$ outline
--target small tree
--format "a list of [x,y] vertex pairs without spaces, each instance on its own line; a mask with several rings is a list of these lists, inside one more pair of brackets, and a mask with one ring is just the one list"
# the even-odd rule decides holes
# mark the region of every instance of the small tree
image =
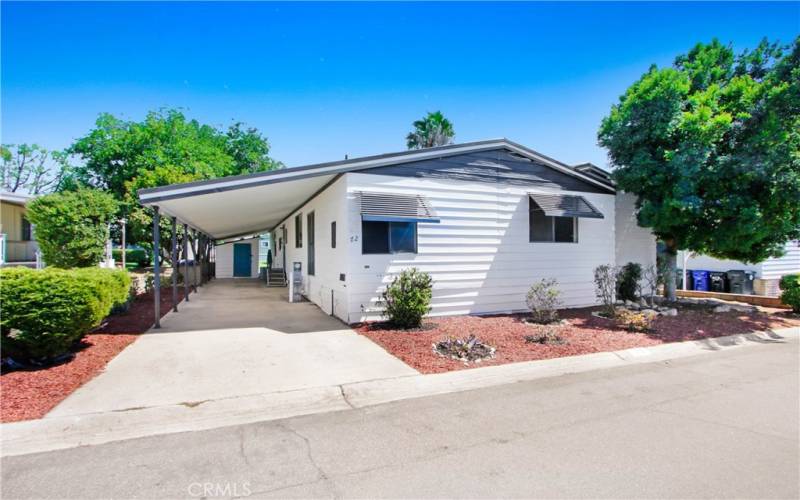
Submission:
[[109,236],[109,225],[114,219],[118,207],[117,203],[112,196],[102,191],[84,188],[79,190],[47,195],[35,199],[27,206],[27,216],[31,223],[35,225],[36,236],[46,264],[63,268],[96,266],[103,257],[105,244]]
[[661,275],[659,274],[658,267],[654,265],[651,265],[644,268],[642,272],[642,277],[646,287],[648,301],[651,306],[654,304],[654,297],[661,282]]
[[543,279],[533,284],[526,295],[526,303],[531,312],[532,320],[537,323],[545,324],[554,322],[558,320],[558,309],[561,305],[560,297],[560,290],[557,289],[558,284],[557,279]]
[[616,283],[618,272],[617,267],[610,265],[599,265],[594,271],[595,292],[603,308],[604,315],[610,318],[615,317],[615,301]]
[[432,296],[432,280],[429,274],[419,271],[415,268],[402,270],[399,276],[395,277],[382,296],[382,303],[385,308],[384,314],[392,324],[402,328],[415,328],[420,326],[424,315],[430,311],[430,304]]

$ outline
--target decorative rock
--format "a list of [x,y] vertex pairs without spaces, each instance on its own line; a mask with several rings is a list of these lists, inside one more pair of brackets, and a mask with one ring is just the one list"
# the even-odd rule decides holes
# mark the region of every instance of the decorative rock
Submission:
[[640,298],[638,304],[640,307],[644,308],[648,307],[648,303],[647,302],[644,298]]
[[665,316],[676,316],[679,314],[678,313],[677,309],[673,308],[669,308],[664,311],[661,313]]
[[727,305],[717,305],[713,310],[714,313],[725,313],[731,311],[731,307]]
[[648,316],[656,316],[659,314],[656,310],[650,309],[643,309],[640,311],[643,315]]
[[634,306],[637,304],[632,301],[628,300],[625,300],[624,302],[625,306],[630,307]]

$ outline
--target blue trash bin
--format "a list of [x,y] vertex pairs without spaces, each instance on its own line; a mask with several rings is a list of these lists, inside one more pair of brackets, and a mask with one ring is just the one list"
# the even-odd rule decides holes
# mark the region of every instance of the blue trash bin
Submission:
[[698,291],[709,291],[710,289],[709,271],[703,270],[692,270],[693,290]]

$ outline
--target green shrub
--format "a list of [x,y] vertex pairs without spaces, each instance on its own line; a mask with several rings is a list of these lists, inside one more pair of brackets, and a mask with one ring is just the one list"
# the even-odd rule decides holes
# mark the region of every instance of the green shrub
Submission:
[[28,219],[36,228],[36,237],[46,265],[64,268],[96,266],[102,259],[105,251],[105,244],[109,236],[109,225],[114,219],[119,205],[112,196],[102,191],[84,188],[74,191],[50,194],[36,198],[28,204],[26,214]]
[[384,314],[393,325],[403,328],[415,328],[420,326],[424,315],[430,311],[430,303],[432,295],[432,278],[426,273],[420,272],[415,268],[410,268],[402,271],[400,275],[395,278],[382,295],[382,303],[385,308]]
[[531,312],[531,318],[534,322],[544,324],[552,323],[558,321],[558,308],[562,305],[559,298],[560,294],[557,280],[553,279],[542,279],[531,286],[526,296],[526,303]]
[[637,311],[632,311],[621,307],[616,314],[617,325],[626,329],[632,332],[648,332],[652,330],[653,324],[656,316],[647,314]]
[[114,305],[126,301],[131,280],[126,271],[91,268],[69,270],[50,268],[38,271],[25,268],[8,268],[0,270],[0,301],[2,305],[2,316],[0,320],[1,344],[4,354],[20,359],[36,359],[53,357],[67,352],[74,342],[100,323]]
[[[130,249],[126,249],[126,264],[134,263],[138,267],[146,267],[150,265],[151,260],[148,252],[143,249]],[[117,248],[112,250],[112,256],[116,262],[121,263],[122,261],[122,250]]]
[[780,287],[782,291],[780,298],[782,303],[792,307],[793,312],[800,313],[800,274],[784,275],[780,281]]
[[642,277],[642,268],[639,263],[629,262],[620,269],[617,278],[617,300],[625,300],[634,301],[638,299],[639,291],[639,283]]

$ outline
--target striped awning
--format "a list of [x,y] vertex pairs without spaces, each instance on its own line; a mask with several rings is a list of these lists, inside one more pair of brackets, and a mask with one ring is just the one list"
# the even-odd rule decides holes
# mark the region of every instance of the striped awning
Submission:
[[440,221],[427,198],[420,195],[415,195],[369,192],[357,192],[362,220],[369,221],[408,222],[420,222],[435,223]]
[[536,193],[529,193],[530,199],[548,216],[576,217],[589,218],[604,218],[603,214],[600,212],[583,197],[575,195],[546,194]]

